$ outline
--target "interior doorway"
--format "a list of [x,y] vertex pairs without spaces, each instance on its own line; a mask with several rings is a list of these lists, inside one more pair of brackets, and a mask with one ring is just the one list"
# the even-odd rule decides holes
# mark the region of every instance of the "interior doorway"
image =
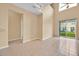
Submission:
[[18,44],[22,43],[23,37],[21,36],[23,36],[22,32],[23,26],[22,28],[23,15],[22,14],[12,10],[9,10],[8,15],[8,42],[9,44],[13,44],[17,43]]

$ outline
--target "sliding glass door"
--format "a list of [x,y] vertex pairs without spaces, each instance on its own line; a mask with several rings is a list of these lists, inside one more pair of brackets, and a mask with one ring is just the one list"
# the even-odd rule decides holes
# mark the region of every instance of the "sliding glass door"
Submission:
[[77,20],[73,19],[69,20],[67,20],[61,21],[59,23],[59,35],[65,37],[71,38],[75,38],[76,36],[76,30]]

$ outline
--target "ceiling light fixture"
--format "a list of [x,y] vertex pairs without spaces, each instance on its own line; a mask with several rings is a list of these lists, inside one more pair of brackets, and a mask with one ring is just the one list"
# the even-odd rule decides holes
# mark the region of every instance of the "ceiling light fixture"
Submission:
[[42,13],[42,11],[43,5],[42,5],[38,3],[37,4],[36,2],[35,7],[38,8],[41,13]]

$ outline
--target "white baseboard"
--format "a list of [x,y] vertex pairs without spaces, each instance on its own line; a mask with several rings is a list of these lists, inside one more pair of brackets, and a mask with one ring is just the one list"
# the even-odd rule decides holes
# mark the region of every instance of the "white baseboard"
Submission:
[[23,43],[25,43],[35,40],[39,40],[37,39],[31,39],[23,41]]
[[6,48],[10,47],[8,46],[3,46],[5,47],[0,47],[0,50]]
[[17,38],[13,39],[8,40],[11,41],[22,39],[20,38]]
[[47,38],[43,38],[43,40],[49,39],[53,37],[45,37]]

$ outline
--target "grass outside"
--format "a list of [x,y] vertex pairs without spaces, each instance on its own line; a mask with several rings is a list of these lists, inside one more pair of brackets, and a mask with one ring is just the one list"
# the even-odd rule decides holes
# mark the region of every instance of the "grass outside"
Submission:
[[60,32],[60,36],[64,36],[71,37],[75,37],[75,33],[73,32]]

